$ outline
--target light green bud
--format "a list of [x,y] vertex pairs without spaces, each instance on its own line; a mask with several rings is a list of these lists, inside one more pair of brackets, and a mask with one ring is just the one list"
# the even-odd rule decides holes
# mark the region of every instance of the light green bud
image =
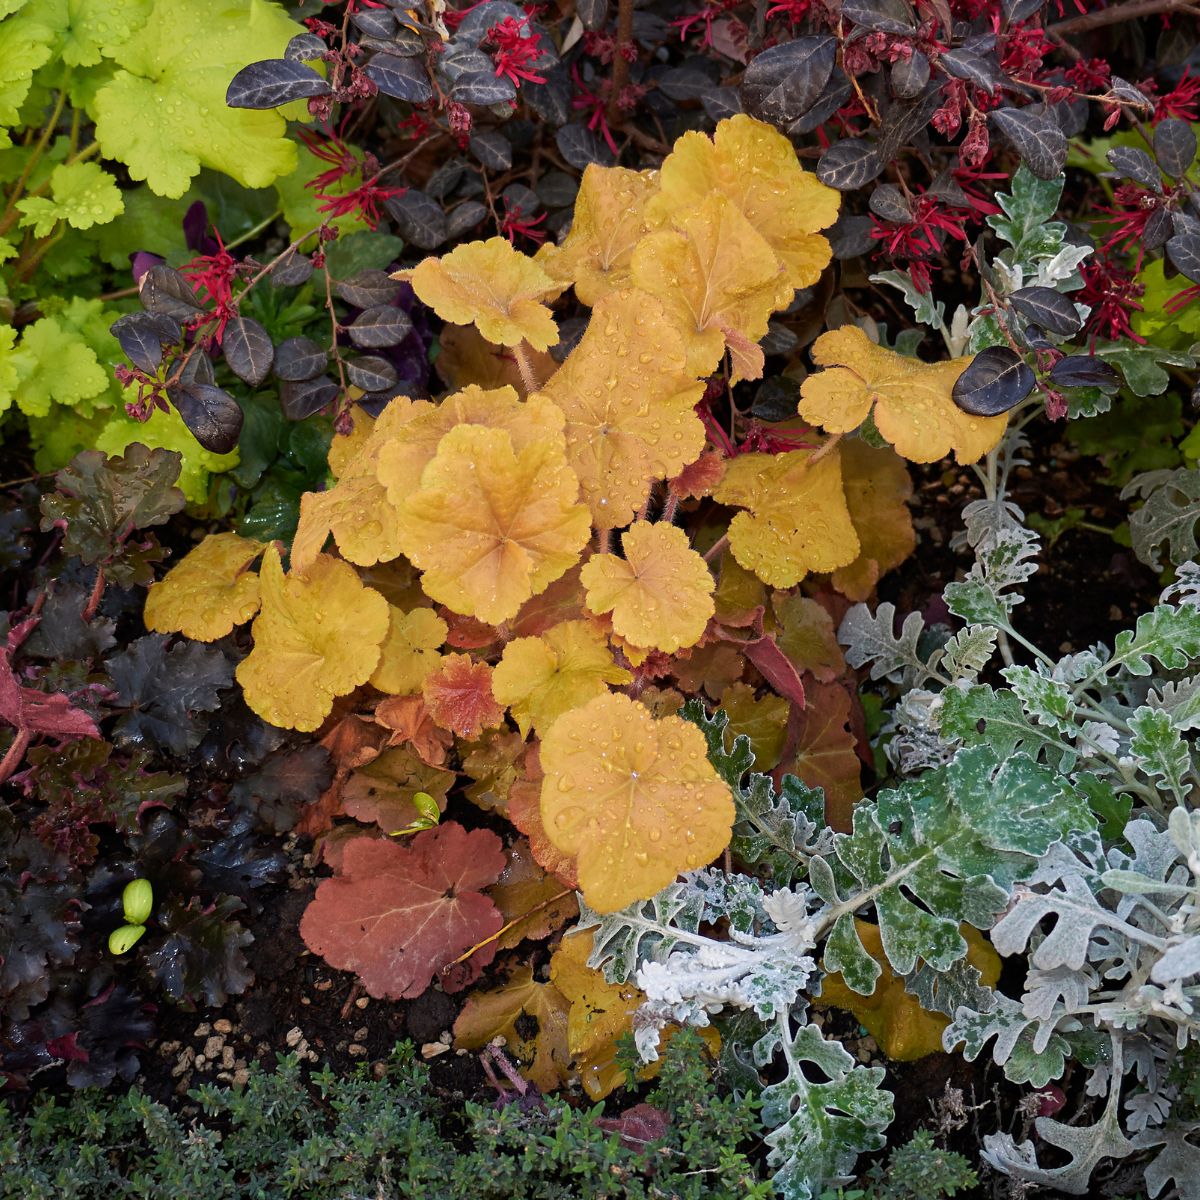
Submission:
[[151,883],[142,877],[127,884],[122,894],[123,912],[126,921],[133,925],[143,925],[150,915],[153,907],[153,891]]
[[115,955],[120,955],[129,951],[145,933],[145,925],[127,925],[118,927],[109,934],[108,947],[110,952]]

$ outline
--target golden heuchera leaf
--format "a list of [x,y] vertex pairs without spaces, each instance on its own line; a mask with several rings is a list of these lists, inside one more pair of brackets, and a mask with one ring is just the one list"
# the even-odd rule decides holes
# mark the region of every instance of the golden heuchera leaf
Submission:
[[521,777],[524,757],[527,747],[523,736],[509,729],[505,728],[488,732],[468,745],[461,747],[462,769],[469,779],[465,792],[468,798],[482,810],[506,812],[510,790],[515,781]]
[[812,359],[826,370],[811,374],[802,383],[799,410],[805,420],[818,424],[833,434],[856,429],[872,411],[877,429],[903,457],[915,462],[933,462],[954,451],[961,463],[975,462],[1000,442],[1007,424],[1007,416],[978,417],[965,413],[952,401],[952,387],[973,359],[967,357],[929,364],[874,344],[858,326],[845,326],[822,334],[812,346]]
[[774,587],[791,587],[810,572],[827,572],[850,563],[858,556],[860,545],[848,511],[843,490],[839,452],[837,448],[809,467],[810,451],[794,451],[777,455],[754,453],[740,455],[729,463],[724,477],[712,495],[718,502],[748,509],[734,517],[729,526],[730,547],[737,562]]
[[783,263],[793,289],[813,285],[832,258],[828,240],[816,232],[832,225],[837,217],[841,196],[800,167],[793,144],[774,128],[741,113],[718,123],[712,140],[697,131],[683,134],[661,166],[659,192],[646,207],[651,221],[668,224],[674,216],[696,206],[714,192],[722,192],[740,208],[755,230],[768,242]]
[[366,566],[396,558],[399,553],[395,509],[376,473],[380,452],[401,429],[433,407],[427,402],[398,397],[389,402],[364,439],[351,435],[335,454],[340,470],[336,484],[325,491],[305,493],[301,498],[299,523],[291,547],[292,566],[303,570],[316,559],[331,531],[344,558],[357,565]]
[[[497,389],[508,386],[522,393],[525,387],[513,351],[487,341],[473,325],[445,325],[439,335],[439,353],[434,365],[439,376],[449,389],[461,390],[473,385],[486,389]],[[528,349],[526,353],[535,378],[547,378],[558,365],[549,353]]]
[[[870,1033],[888,1058],[894,1061],[912,1061],[943,1050],[942,1032],[950,1023],[949,1018],[941,1013],[924,1010],[916,997],[905,990],[904,979],[893,972],[883,951],[879,926],[856,918],[855,927],[866,951],[881,964],[882,970],[873,992],[867,997],[848,988],[839,972],[825,975],[819,1003],[849,1010]],[[959,928],[968,945],[967,961],[978,970],[985,986],[994,987],[1000,977],[1001,963],[999,956],[978,930],[965,923]]]
[[474,324],[489,342],[514,347],[526,340],[535,350],[545,351],[559,340],[558,330],[549,308],[542,302],[563,290],[535,261],[516,250],[504,237],[496,237],[483,241],[469,242],[442,256],[427,258],[411,270],[397,272],[392,278],[409,279],[419,299],[445,320],[460,325]]
[[717,370],[728,344],[735,364],[732,381],[761,378],[764,354],[757,343],[766,334],[770,315],[790,303],[794,288],[771,247],[723,192],[711,192],[696,207],[672,216],[672,227],[650,234],[641,241],[634,252],[631,277],[635,286],[658,297],[685,338],[688,372],[701,378]]
[[585,305],[594,306],[604,294],[628,284],[630,264],[636,244],[648,229],[645,218],[646,203],[657,189],[656,173],[589,164],[585,169],[576,199],[570,232],[562,244],[544,243],[534,258],[556,280],[564,285],[574,283],[576,295]]
[[252,626],[254,648],[236,669],[247,705],[268,723],[307,732],[315,731],[331,712],[334,698],[352,691],[368,679],[377,665],[389,622],[387,601],[372,589],[364,587],[351,565],[322,554],[304,571],[284,574],[276,546],[267,547],[260,574],[261,608]]
[[509,431],[468,425],[456,427],[443,437],[416,490],[409,494],[398,509],[400,540],[404,553],[422,571],[425,594],[454,611],[495,625],[514,616],[524,602],[566,572],[576,561],[591,532],[587,508],[577,502],[579,487],[558,443],[540,439],[516,451]]
[[443,437],[452,429],[462,426],[478,426],[509,431],[514,449],[519,452],[535,442],[544,442],[561,446],[564,418],[556,406],[544,399],[522,402],[513,388],[505,386],[490,391],[470,384],[461,391],[446,397],[439,405],[424,404],[422,411],[402,427],[395,429],[379,449],[376,471],[379,481],[387,488],[390,502],[399,508],[419,485],[424,469],[435,456]]
[[610,684],[626,684],[633,678],[629,673],[616,665],[604,635],[592,622],[577,620],[556,625],[540,636],[515,639],[506,646],[493,678],[493,693],[500,704],[508,706],[523,735],[527,735],[532,726],[541,736],[559,716],[607,692]]
[[359,409],[355,409],[353,426],[348,433],[334,432],[327,455],[327,460],[330,473],[335,479],[340,478],[363,449],[368,441],[375,424],[375,418]]
[[160,633],[180,632],[189,638],[200,641],[214,641],[228,634],[235,626],[251,619],[259,609],[259,576],[247,569],[263,550],[265,544],[231,533],[209,535],[172,568],[164,578],[150,587],[145,604],[144,619],[147,628]]
[[698,643],[714,611],[713,596],[714,580],[704,559],[691,548],[685,531],[671,524],[637,521],[622,535],[623,558],[610,554],[594,554],[584,565],[580,574],[590,611],[599,614],[611,612],[613,627],[624,639],[636,645],[671,652]]
[[625,526],[642,503],[652,480],[671,477],[699,456],[705,444],[705,430],[693,408],[704,392],[704,383],[688,373],[682,339],[656,298],[634,288],[609,293],[598,302],[582,339],[542,392],[565,413],[567,456],[580,481],[583,495],[599,528]]
[[541,813],[548,838],[564,853],[577,856],[579,881],[586,902],[599,912],[608,913],[655,894],[682,871],[698,868],[711,860],[727,846],[735,810],[729,790],[708,761],[703,735],[695,726],[675,716],[656,721],[647,710],[626,696],[608,693],[558,718],[541,743],[541,765],[545,774],[541,794]]
[[916,547],[916,535],[907,501],[912,495],[912,483],[905,462],[890,448],[875,449],[859,438],[841,443],[844,491],[851,518],[860,539],[860,555],[854,562],[833,572],[832,585],[849,599],[857,602],[866,601],[883,574],[904,562]]
[[723,692],[720,703],[730,720],[723,738],[727,752],[738,734],[748,735],[755,758],[755,770],[766,773],[773,769],[781,760],[785,744],[790,703],[782,697],[770,694],[757,699],[753,688],[743,683],[735,683]]
[[504,1038],[505,1048],[521,1066],[524,1074],[544,1093],[555,1090],[572,1075],[572,1056],[568,1046],[568,1015],[571,1005],[555,985],[534,981],[532,967],[518,967],[508,981],[500,988],[472,993],[454,1023],[454,1043],[457,1049],[480,1049],[499,1037]]
[[420,692],[424,679],[441,662],[438,650],[446,641],[448,626],[432,609],[420,607],[406,613],[393,606],[389,606],[389,626],[387,635],[382,645],[379,663],[370,679],[371,685],[381,692],[397,695],[413,695]]

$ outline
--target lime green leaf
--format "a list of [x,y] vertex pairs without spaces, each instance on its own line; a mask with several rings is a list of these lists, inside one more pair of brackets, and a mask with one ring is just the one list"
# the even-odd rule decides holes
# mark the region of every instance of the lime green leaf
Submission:
[[120,0],[120,4],[108,0],[39,0],[38,8],[61,13],[61,58],[69,66],[94,66],[104,57],[113,57],[119,48],[134,32],[145,24],[149,16],[152,0]]
[[14,358],[13,351],[16,339],[16,331],[10,325],[0,325],[0,414],[12,405],[19,378],[19,374]]
[[44,317],[26,328],[20,344],[11,359],[18,376],[14,397],[20,410],[29,416],[47,416],[52,402],[74,406],[80,402],[97,396],[107,390],[109,378],[92,348],[56,317]]
[[93,162],[81,162],[56,167],[51,174],[51,197],[30,197],[18,202],[15,207],[25,215],[20,223],[22,227],[32,226],[35,237],[42,238],[49,235],[59,220],[65,220],[75,229],[88,229],[94,225],[108,223],[123,212],[124,204],[114,177]]
[[[110,266],[128,269],[130,249],[135,248],[162,256],[172,265],[178,265],[190,257],[182,227],[182,220],[191,202],[199,197],[193,191],[175,201],[156,196],[145,184],[123,192],[124,212],[108,224],[97,227],[91,235],[100,257]],[[221,224],[222,235],[228,240],[232,235],[225,225]]]
[[263,0],[249,0],[231,11],[227,0],[155,0],[147,23],[115,53],[121,70],[97,92],[91,112],[104,155],[125,161],[134,180],[145,180],[157,194],[178,198],[204,164],[219,169],[248,187],[265,187],[296,168],[296,145],[286,137],[286,120],[277,112],[228,109],[223,101],[228,82],[241,67],[264,57],[281,56],[288,41],[303,30],[276,5]]
[[9,146],[12,142],[2,127],[18,125],[20,108],[25,101],[32,83],[34,71],[48,61],[52,54],[53,29],[33,17],[33,12],[38,6],[34,5],[0,23],[0,145]]

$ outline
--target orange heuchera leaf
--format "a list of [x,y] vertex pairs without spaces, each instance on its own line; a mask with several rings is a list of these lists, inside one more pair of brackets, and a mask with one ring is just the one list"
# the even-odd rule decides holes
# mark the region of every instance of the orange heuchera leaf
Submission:
[[826,369],[809,375],[801,386],[800,415],[834,434],[855,429],[873,412],[875,426],[903,457],[915,462],[934,462],[954,451],[961,463],[975,462],[1001,441],[1008,416],[978,417],[964,412],[952,401],[952,387],[973,359],[961,358],[929,364],[874,344],[857,326],[845,326],[822,334],[812,346],[813,361]]
[[[942,1033],[951,1020],[943,1014],[924,1010],[917,999],[905,989],[904,978],[893,973],[883,950],[879,926],[856,918],[855,926],[864,948],[882,967],[873,992],[865,996],[849,988],[839,972],[825,975],[818,1004],[849,1010],[875,1039],[886,1056],[892,1061],[912,1061],[943,1050]],[[999,956],[978,930],[964,922],[959,931],[967,942],[967,961],[979,971],[983,986],[994,987],[1000,977],[1001,963]]]
[[719,701],[727,688],[740,679],[746,668],[746,661],[742,648],[725,642],[714,641],[690,651],[686,656],[678,656],[673,665],[673,673],[680,687],[686,692],[697,693],[702,690],[714,701]]
[[[434,365],[439,376],[448,388],[457,391],[472,385],[485,389],[512,388],[519,392],[524,392],[524,384],[513,351],[486,340],[473,325],[445,325],[439,334],[439,353]],[[526,353],[535,379],[546,379],[558,366],[549,353],[527,349]]]
[[766,334],[770,315],[789,304],[794,290],[775,252],[726,195],[714,191],[693,208],[672,215],[672,227],[649,235],[640,242],[633,256],[632,281],[636,286],[657,296],[684,336],[689,374],[706,377],[718,367],[728,344],[734,363],[733,381],[761,378],[764,354],[757,343]]
[[782,697],[768,694],[760,699],[755,697],[754,689],[745,683],[736,683],[727,689],[721,697],[721,708],[730,716],[724,739],[727,750],[731,749],[735,737],[740,734],[748,735],[755,757],[755,770],[766,773],[779,763],[784,750],[790,703]]
[[424,469],[435,456],[443,437],[452,429],[466,425],[508,430],[517,453],[536,442],[562,446],[563,415],[555,406],[545,401],[522,402],[512,387],[502,387],[489,391],[470,385],[434,406],[428,404],[415,419],[394,431],[378,453],[377,478],[388,489],[391,502],[398,507],[419,486]]
[[768,242],[783,263],[793,289],[813,285],[832,258],[829,242],[816,232],[832,225],[837,217],[841,197],[800,167],[793,144],[774,128],[741,114],[719,122],[712,140],[697,132],[684,133],[661,166],[659,194],[647,205],[651,221],[668,224],[675,215],[701,204],[711,193],[721,192],[738,206],[755,230]]
[[341,469],[336,485],[323,492],[309,492],[301,497],[299,524],[292,543],[291,560],[293,567],[303,569],[316,559],[331,531],[344,558],[362,567],[396,558],[399,553],[395,509],[375,472],[381,450],[398,431],[432,407],[428,402],[398,397],[389,402],[365,439],[354,443],[358,451],[351,456],[351,447],[343,447],[338,456]]
[[818,681],[829,682],[845,672],[846,666],[843,654],[837,639],[833,617],[818,601],[798,594],[776,593],[773,599],[773,609],[781,627],[777,639],[778,646],[800,671],[810,671]]
[[524,756],[522,772],[509,788],[507,816],[516,828],[528,838],[531,851],[535,860],[541,867],[561,880],[565,885],[578,889],[578,881],[574,857],[563,853],[549,839],[542,821],[540,799],[543,777],[537,743],[533,742]]
[[454,1024],[454,1045],[460,1049],[480,1049],[502,1036],[506,1049],[522,1067],[524,1075],[544,1093],[555,1090],[569,1079],[572,1073],[572,1057],[568,1047],[567,1026],[570,1003],[554,985],[535,982],[532,967],[518,967],[506,984],[497,989],[475,992],[468,999]]
[[235,626],[251,619],[259,609],[260,584],[257,574],[246,570],[263,550],[265,544],[233,533],[210,534],[167,573],[164,579],[151,586],[145,603],[144,620],[147,628],[160,633],[180,632],[189,638],[200,641],[214,641],[228,634]]
[[369,994],[378,999],[412,998],[422,994],[436,977],[446,991],[460,990],[478,977],[495,953],[494,942],[482,947],[464,963],[443,974],[443,970],[461,954],[498,931],[504,922],[500,911],[480,890],[495,881],[505,865],[502,845],[497,835],[485,830],[468,831],[452,821],[402,842],[360,836],[344,845],[339,876],[321,882],[301,921],[300,934],[308,947],[336,968],[357,972]]
[[369,678],[378,662],[388,627],[388,604],[382,596],[362,584],[352,566],[322,554],[304,571],[284,575],[277,548],[273,545],[266,550],[260,575],[261,609],[252,626],[254,647],[235,672],[249,707],[270,724],[309,732],[318,728],[332,710],[334,698],[349,693]]
[[794,706],[789,719],[789,731],[793,745],[785,768],[811,787],[821,787],[825,794],[827,823],[838,831],[850,831],[853,808],[862,797],[861,768],[855,745],[855,738],[849,727],[851,715],[851,699],[846,689],[838,684],[811,683],[808,688],[807,706],[802,710]]
[[508,862],[498,881],[487,892],[500,909],[509,928],[497,939],[498,950],[510,949],[525,939],[544,939],[578,914],[578,906],[573,889],[565,886],[563,882],[547,872],[537,862],[526,839],[518,839],[507,851]]
[[489,342],[514,347],[526,340],[535,350],[544,351],[559,341],[558,329],[549,308],[542,302],[557,295],[562,289],[535,261],[516,250],[504,237],[463,244],[444,256],[426,258],[412,270],[397,272],[393,277],[410,281],[419,299],[445,320],[460,325],[474,324]]
[[579,580],[579,564],[551,584],[542,592],[528,600],[509,624],[509,632],[512,637],[538,637],[554,626],[572,620],[585,619],[587,615]]
[[685,702],[683,694],[673,688],[663,688],[653,685],[642,688],[638,696],[638,702],[657,718],[677,714]]
[[372,761],[381,751],[385,743],[384,731],[352,714],[333,723],[318,743],[328,751],[335,770],[334,778],[316,802],[303,807],[294,830],[302,836],[315,838],[329,830],[334,817],[341,814],[341,795],[346,779],[351,771]]
[[420,815],[412,799],[417,792],[425,792],[434,798],[440,811],[445,812],[448,792],[455,782],[455,773],[428,766],[408,747],[398,747],[386,751],[369,764],[355,771],[346,782],[342,792],[342,808],[346,815],[364,822],[373,822],[388,833],[405,828]]
[[737,562],[774,587],[791,587],[810,572],[827,572],[850,563],[859,555],[859,542],[848,511],[843,490],[838,449],[809,466],[810,451],[797,451],[776,455],[753,453],[738,456],[731,462],[713,497],[722,504],[742,506],[749,511],[735,515],[729,526],[730,547]]
[[680,499],[701,498],[710,495],[723,476],[725,468],[725,459],[719,452],[709,451],[702,454],[695,462],[685,466],[680,473],[668,481],[668,487],[672,495]]
[[580,885],[587,903],[602,914],[654,895],[682,871],[698,868],[712,860],[727,845],[735,812],[729,789],[708,761],[703,736],[695,726],[675,716],[656,721],[646,709],[624,695],[607,694],[560,717],[541,740],[541,764],[545,774],[541,794],[542,819],[549,838],[560,850],[577,858]]
[[683,341],[658,300],[639,290],[623,290],[607,294],[598,302],[581,341],[545,386],[544,393],[565,413],[567,455],[597,526],[610,529],[626,525],[641,505],[652,481],[673,476],[700,455],[705,442],[705,430],[694,410],[705,385],[687,372]]
[[587,509],[577,502],[579,485],[558,444],[548,439],[516,450],[509,431],[468,425],[454,428],[442,438],[436,455],[422,473],[419,488],[407,497],[399,511],[400,542],[407,556],[422,572],[425,593],[453,610],[495,625],[514,616],[523,603],[573,566],[591,533]]
[[377,706],[374,716],[376,722],[391,732],[388,745],[411,745],[419,757],[430,766],[440,766],[446,761],[447,751],[453,742],[452,734],[435,724],[422,696],[397,697],[387,698]]
[[407,614],[393,606],[389,606],[389,630],[381,648],[380,661],[370,679],[371,685],[381,692],[398,695],[411,695],[420,692],[424,679],[441,662],[438,650],[445,642],[448,632],[447,624],[429,608],[417,608]]
[[671,524],[637,521],[622,535],[623,559],[611,554],[595,554],[584,564],[581,574],[589,609],[595,613],[612,613],[613,628],[626,640],[640,646],[671,652],[698,642],[715,610],[713,600],[714,580],[704,559],[692,549],[683,530]]
[[590,163],[585,169],[576,199],[570,233],[560,246],[548,242],[539,249],[535,259],[555,279],[565,285],[574,283],[576,294],[585,305],[594,306],[602,296],[628,283],[630,265],[635,246],[648,229],[645,219],[645,205],[657,188],[656,175],[649,171],[635,171],[619,167],[605,168]]
[[470,780],[465,790],[468,799],[485,811],[506,811],[510,790],[522,772],[522,761],[527,749],[523,736],[507,728],[485,733],[482,737],[460,747],[463,770]]
[[629,683],[633,676],[615,664],[604,634],[588,621],[569,621],[555,626],[539,637],[518,638],[506,646],[491,683],[498,703],[509,707],[523,736],[533,727],[541,734],[561,715],[608,691],[608,685]]
[[492,690],[492,668],[485,663],[473,661],[469,656],[453,654],[444,657],[437,669],[426,676],[423,685],[423,696],[431,716],[437,724],[468,740],[478,737],[484,728],[500,726],[504,716],[503,708],[497,703]]
[[850,600],[865,601],[882,575],[905,561],[916,547],[916,535],[907,501],[912,495],[912,483],[905,462],[890,448],[875,449],[857,438],[841,444],[844,489],[848,508],[860,542],[860,555],[854,562],[833,572],[832,585]]

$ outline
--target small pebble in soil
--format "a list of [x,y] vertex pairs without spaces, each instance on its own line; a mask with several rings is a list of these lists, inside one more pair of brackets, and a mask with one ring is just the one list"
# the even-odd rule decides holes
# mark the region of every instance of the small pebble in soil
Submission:
[[348,1045],[348,1053],[353,1057],[361,1057],[367,1055],[367,1047],[361,1044],[356,1042]]

